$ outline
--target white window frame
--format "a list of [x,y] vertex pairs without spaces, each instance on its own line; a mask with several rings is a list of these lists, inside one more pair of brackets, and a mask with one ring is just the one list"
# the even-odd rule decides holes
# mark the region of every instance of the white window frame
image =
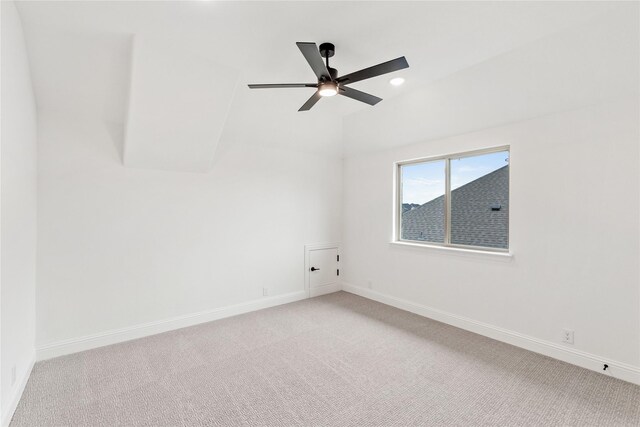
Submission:
[[[511,163],[511,158],[510,145],[502,146],[435,156],[401,161],[395,162],[394,167],[395,192],[394,199],[394,224],[393,243],[397,243],[429,247],[460,249],[484,252],[499,253],[509,253],[510,239],[511,208],[509,210],[509,217],[507,225],[507,248],[496,248],[479,246],[465,245],[450,243],[451,239],[451,184],[450,180],[451,160],[504,151],[509,152],[509,166]],[[413,164],[430,162],[445,160],[445,183],[444,206],[445,211],[444,215],[445,219],[444,242],[430,242],[402,239],[402,166]],[[511,190],[511,170],[509,170],[509,193]],[[510,193],[509,195],[509,203],[511,200]]]

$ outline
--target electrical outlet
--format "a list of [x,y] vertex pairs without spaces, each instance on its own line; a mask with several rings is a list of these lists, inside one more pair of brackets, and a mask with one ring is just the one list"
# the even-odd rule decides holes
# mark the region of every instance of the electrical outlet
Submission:
[[265,287],[263,287],[263,296],[268,296],[269,294],[269,289]]
[[16,366],[14,365],[11,369],[11,385],[13,386],[15,384],[16,380]]
[[574,344],[574,331],[569,329],[563,329],[562,342],[568,344]]

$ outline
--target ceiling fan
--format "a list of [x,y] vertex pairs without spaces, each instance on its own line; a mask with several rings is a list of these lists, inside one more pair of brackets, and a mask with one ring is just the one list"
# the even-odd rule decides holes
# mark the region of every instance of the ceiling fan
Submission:
[[319,48],[312,42],[297,42],[296,44],[316,75],[317,83],[269,84],[248,84],[249,88],[254,89],[283,88],[317,88],[316,92],[312,95],[298,111],[308,111],[318,102],[321,97],[333,96],[339,94],[374,106],[383,99],[378,97],[346,86],[346,85],[409,67],[407,61],[404,56],[339,77],[336,69],[329,66],[329,58],[335,55],[335,46],[330,43],[322,43]]

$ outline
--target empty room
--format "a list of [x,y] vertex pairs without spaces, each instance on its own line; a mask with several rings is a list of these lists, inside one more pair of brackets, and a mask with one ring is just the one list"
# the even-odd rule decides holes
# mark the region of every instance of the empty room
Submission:
[[7,1],[1,3],[0,124],[0,427],[379,426],[640,426],[640,1]]

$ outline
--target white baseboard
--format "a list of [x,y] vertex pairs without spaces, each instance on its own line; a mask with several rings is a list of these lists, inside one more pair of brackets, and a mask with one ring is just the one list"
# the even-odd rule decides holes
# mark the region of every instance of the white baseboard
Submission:
[[24,391],[36,360],[36,355],[32,354],[26,369],[20,378],[17,386],[11,390],[12,394],[9,398],[6,410],[3,410],[1,423],[1,427],[8,427],[10,423]]
[[[519,347],[610,376],[640,385],[640,367],[602,357],[529,336],[516,332],[484,323],[405,300],[387,295],[370,289],[353,285],[346,283],[342,283],[342,290],[407,311],[445,323]],[[606,362],[608,366],[607,370],[603,372],[603,366]]]
[[297,301],[307,298],[307,291],[298,291],[290,293],[274,296],[200,312],[179,316],[173,318],[141,324],[131,326],[90,335],[51,343],[37,347],[36,356],[38,361],[118,343],[182,328],[254,311]]
[[335,284],[323,285],[325,286],[311,287],[310,290],[310,297],[313,297],[327,294],[340,291],[342,287],[340,283],[333,283]]

